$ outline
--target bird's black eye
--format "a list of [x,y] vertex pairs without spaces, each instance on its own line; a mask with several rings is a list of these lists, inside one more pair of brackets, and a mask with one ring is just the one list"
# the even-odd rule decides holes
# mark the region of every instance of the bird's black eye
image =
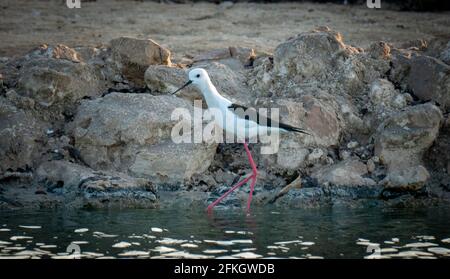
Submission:
[[200,76],[200,74],[197,74],[196,77],[199,78]]

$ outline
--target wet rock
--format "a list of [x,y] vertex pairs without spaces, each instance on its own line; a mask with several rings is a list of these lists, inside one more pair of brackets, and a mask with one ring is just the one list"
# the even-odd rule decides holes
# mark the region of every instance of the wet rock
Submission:
[[39,117],[45,120],[64,120],[66,116],[73,115],[76,108],[77,104],[82,98],[100,96],[104,85],[96,70],[92,66],[82,62],[76,63],[65,59],[43,58],[29,59],[22,65],[19,76],[17,87],[17,93],[21,96],[33,99],[35,103],[35,107],[39,112]]
[[440,123],[442,119],[442,113],[435,105],[427,104],[410,107],[386,119],[378,128],[375,137],[375,155],[379,157],[382,163],[388,166],[388,175],[384,182],[389,187],[410,188],[417,189],[421,187],[427,179],[429,175],[427,171],[422,165],[422,157],[424,153],[431,145],[436,138],[438,133]]
[[16,107],[10,102],[3,97],[0,97],[0,173],[5,173],[8,169],[15,170],[20,169],[24,170],[34,166],[39,161],[42,150],[42,145],[40,142],[44,137],[44,132],[47,126],[28,112]]
[[450,83],[450,66],[435,58],[410,52],[403,52],[399,51],[393,58],[392,63],[392,69],[390,75],[390,79],[401,85],[404,90],[409,90],[418,98],[423,101],[435,101],[446,111],[450,106]]
[[425,153],[424,158],[425,165],[427,169],[431,171],[431,177],[433,184],[438,185],[443,188],[444,191],[450,191],[450,152],[447,151],[450,150],[450,117],[447,115],[446,119],[443,122],[440,129],[439,134],[435,141],[429,150]]
[[65,206],[77,208],[84,207],[102,208],[115,207],[124,207],[153,208],[158,206],[156,189],[150,181],[146,179],[131,177],[123,173],[115,172],[100,172],[79,165],[64,161],[51,161],[42,164],[36,171],[38,181],[47,185],[58,184],[62,187],[59,193],[65,199]]
[[141,149],[136,155],[134,161],[128,169],[134,176],[141,177],[150,177],[152,181],[156,181],[161,184],[175,185],[181,182],[188,181],[196,174],[202,173],[206,171],[212,162],[215,152],[216,145],[196,144],[176,144],[169,141]]
[[371,186],[376,184],[372,179],[363,177],[368,173],[367,166],[363,163],[356,159],[349,159],[331,166],[319,168],[317,171],[313,172],[312,177],[317,179],[320,184],[330,185],[353,186]]
[[170,56],[170,51],[154,41],[150,39],[141,39],[126,37],[121,37],[111,41],[110,43],[113,57],[125,77],[140,86],[144,85],[144,73],[148,66],[153,65],[171,65]]
[[172,129],[180,120],[171,120],[172,111],[176,109],[183,109],[192,114],[192,106],[182,99],[172,96],[153,96],[141,94],[129,94],[111,93],[103,98],[85,102],[80,106],[74,122],[70,125],[75,139],[75,145],[80,151],[81,156],[88,165],[96,169],[130,172],[136,176],[153,177],[155,182],[177,184],[197,173],[204,171],[209,165],[215,153],[216,146],[212,144],[175,144],[171,142]]
[[277,164],[280,168],[291,170],[295,170],[302,166],[306,159],[309,154],[310,154],[308,149],[304,148],[297,143],[293,141],[288,142],[284,141],[280,143],[279,150],[277,154]]
[[423,187],[423,186],[427,181],[430,177],[428,170],[422,165],[414,166],[404,168],[406,167],[401,167],[395,168],[389,171],[387,176],[380,182],[383,185],[387,188],[397,188],[417,190]]

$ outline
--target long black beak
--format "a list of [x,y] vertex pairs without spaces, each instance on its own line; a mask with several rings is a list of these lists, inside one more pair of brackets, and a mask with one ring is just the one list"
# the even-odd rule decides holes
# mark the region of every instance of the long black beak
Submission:
[[186,87],[192,83],[192,80],[189,80],[188,82],[171,94],[173,95],[177,93],[179,91]]

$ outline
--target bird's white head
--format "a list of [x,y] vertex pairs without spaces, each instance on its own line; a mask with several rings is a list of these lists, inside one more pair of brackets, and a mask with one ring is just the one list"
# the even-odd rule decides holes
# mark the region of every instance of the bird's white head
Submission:
[[210,83],[210,79],[208,74],[207,71],[202,68],[195,68],[191,70],[190,70],[188,75],[189,79],[188,82],[174,92],[172,94],[176,93],[187,86],[191,84],[193,84],[201,88],[209,84]]
[[200,86],[206,83],[210,80],[207,71],[202,68],[195,68],[189,71],[189,80],[193,82],[191,83],[194,84],[198,86]]

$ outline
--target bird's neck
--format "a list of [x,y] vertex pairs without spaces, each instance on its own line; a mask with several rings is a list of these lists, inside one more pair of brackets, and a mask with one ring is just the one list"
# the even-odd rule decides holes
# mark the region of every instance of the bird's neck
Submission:
[[224,97],[219,94],[216,88],[209,79],[208,81],[201,85],[200,89],[207,103],[208,107],[218,107],[221,102],[222,101],[226,100]]

